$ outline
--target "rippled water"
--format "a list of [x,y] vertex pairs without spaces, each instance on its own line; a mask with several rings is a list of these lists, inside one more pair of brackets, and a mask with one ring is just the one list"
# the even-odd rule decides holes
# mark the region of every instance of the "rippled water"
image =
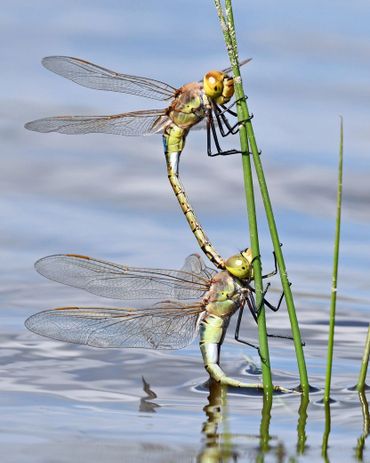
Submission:
[[[27,316],[41,309],[68,304],[95,304],[108,301],[42,279],[32,274],[31,257],[14,247],[13,256],[19,256],[19,260],[4,277],[2,291],[1,368],[2,446],[9,461],[69,461],[73,459],[96,461],[156,461],[160,462],[195,461],[257,461],[261,446],[266,449],[265,461],[283,461],[300,454],[299,461],[319,461],[325,422],[324,408],[320,403],[324,383],[330,277],[330,269],[325,267],[325,254],[319,267],[290,258],[299,319],[306,346],[305,350],[311,385],[319,390],[312,393],[306,416],[299,413],[300,395],[274,396],[269,430],[261,426],[262,397],[245,392],[230,391],[226,398],[217,390],[210,394],[197,343],[181,351],[159,352],[144,350],[95,349],[43,339],[25,330],[23,323]],[[366,297],[367,277],[359,271],[352,283],[339,295],[332,397],[336,400],[331,409],[331,430],[328,453],[331,461],[346,462],[354,459],[355,449],[363,427],[362,410],[357,393],[347,390],[356,383],[367,325],[368,301]],[[259,360],[255,351],[245,348],[233,340],[231,325],[222,353],[223,366],[231,376],[255,383],[260,379]],[[293,349],[289,341],[275,339],[270,343],[274,383],[294,388],[299,382]],[[288,334],[289,323],[286,314],[282,308],[278,314],[267,314],[270,333]],[[255,328],[250,320],[244,327],[243,336],[256,340]],[[121,219],[116,209],[106,215],[118,223]],[[29,234],[25,223],[16,227],[25,237]],[[344,267],[342,274],[343,285],[352,272]],[[32,248],[32,254],[43,255],[43,246]],[[324,220],[319,219],[310,225],[320,228]],[[298,217],[289,213],[287,218],[297,223]],[[286,236],[286,243],[294,242],[294,236]],[[346,255],[346,240],[343,244],[343,261]],[[313,237],[301,235],[302,243]],[[278,297],[277,292],[271,292],[271,301]],[[358,223],[354,235],[362,232]],[[262,423],[269,422],[267,413]]]
[[[0,299],[1,307],[0,352],[1,449],[3,461],[27,463],[81,461],[144,462],[305,462],[322,461],[321,446],[327,420],[321,401],[324,383],[334,227],[338,125],[337,114],[345,115],[345,168],[343,220],[335,352],[328,461],[343,463],[356,460],[367,414],[356,393],[348,389],[356,384],[369,318],[369,269],[370,254],[368,72],[368,2],[358,1],[356,6],[337,1],[335,15],[329,6],[296,11],[294,1],[281,2],[277,13],[274,1],[237,5],[242,54],[253,57],[247,76],[251,106],[282,242],[303,336],[310,383],[315,388],[306,412],[298,393],[274,397],[271,412],[260,396],[230,390],[226,397],[214,386],[208,385],[197,342],[180,351],[102,350],[47,340],[26,331],[23,324],[29,315],[43,309],[69,304],[105,304],[113,302],[41,279],[32,268],[38,257],[59,252],[73,252],[137,266],[179,268],[188,254],[199,251],[168,186],[160,138],[128,139],[106,136],[68,137],[30,133],[22,129],[25,121],[48,115],[74,113],[89,114],[158,107],[158,103],[82,89],[40,68],[41,57],[54,54],[76,55],[120,71],[162,79],[175,86],[200,77],[208,68],[227,64],[221,36],[212,5],[187,1],[180,16],[170,0],[161,2],[162,8],[139,1],[129,7],[126,2],[56,1],[51,4],[43,0],[33,4],[4,1],[0,38],[8,45],[1,50],[3,86],[0,91],[1,181]],[[183,181],[207,233],[224,257],[249,244],[239,157],[206,159],[203,133],[194,133],[189,138],[181,163]],[[234,342],[232,324],[222,350],[222,365],[231,376],[253,382],[260,381],[259,358],[255,351]],[[290,388],[300,384],[291,342],[275,339],[270,345],[274,382]],[[288,334],[289,322],[284,307],[277,313],[267,313],[270,333]],[[259,208],[264,271],[271,269],[273,262],[267,227]],[[251,320],[246,320],[242,335],[256,341],[256,329]],[[274,302],[279,296],[280,286],[276,277],[269,298]],[[183,41],[189,23],[193,24],[193,41]],[[370,460],[366,444],[362,461]]]

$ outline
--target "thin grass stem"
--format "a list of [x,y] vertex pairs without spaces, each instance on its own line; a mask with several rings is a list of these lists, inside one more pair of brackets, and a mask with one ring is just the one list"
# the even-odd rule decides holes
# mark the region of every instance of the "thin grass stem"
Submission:
[[[248,107],[242,84],[238,62],[237,46],[231,0],[225,0],[226,20],[224,20],[220,0],[215,0],[216,7],[218,12],[224,34],[232,68],[234,74],[235,86],[235,93],[237,101],[238,115],[238,119],[241,123],[240,133],[241,139],[247,134],[248,144],[251,151],[265,210],[278,267],[282,285],[284,291],[294,342],[302,392],[308,397],[309,391],[309,386],[306,365],[302,346],[302,342],[297,318],[292,294],[276,225],[274,217],[270,198],[266,182],[259,152],[256,141]],[[260,260],[256,258],[256,276],[259,277],[261,266]],[[259,255],[259,248],[258,254],[254,254],[253,243],[252,238],[254,230],[250,230],[253,255]],[[243,165],[248,161],[244,160],[250,156],[244,153],[243,158]],[[246,191],[250,186],[246,184]],[[260,284],[256,281],[256,286]]]
[[343,164],[343,120],[341,116],[340,121],[340,140],[339,153],[338,176],[337,199],[337,204],[336,225],[334,247],[333,267],[330,312],[328,341],[327,362],[325,388],[323,400],[324,402],[328,402],[330,398],[331,379],[333,358],[335,322],[336,309],[337,289],[338,271],[339,251],[341,220],[342,194]]
[[[231,0],[226,2],[226,18],[225,18],[220,0],[214,0],[224,37],[235,79],[235,96],[238,101],[237,108],[238,120],[248,120],[250,117],[245,101],[244,91],[241,83],[235,30],[233,21]],[[260,253],[255,203],[252,171],[246,126],[242,124],[239,131],[242,156],[242,161],[249,228],[251,249],[253,257],[259,257]],[[256,294],[256,305],[261,308],[258,319],[259,346],[262,359],[262,375],[264,390],[265,394],[271,395],[272,391],[272,383],[269,352],[266,327],[265,311],[262,302],[263,287],[262,278],[262,268],[260,258],[253,259],[253,271]]]
[[359,378],[357,385],[357,389],[360,393],[365,391],[366,382],[365,384],[367,372],[369,360],[370,350],[370,326],[369,324],[367,335],[361,367]]

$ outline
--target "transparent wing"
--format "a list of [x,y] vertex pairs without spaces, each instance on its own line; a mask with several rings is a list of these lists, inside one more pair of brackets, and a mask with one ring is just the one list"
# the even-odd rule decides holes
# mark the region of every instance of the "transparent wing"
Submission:
[[[196,284],[200,277],[209,282],[217,272],[213,269],[206,266],[199,254],[192,254],[187,257],[183,266],[179,272],[179,276],[184,272],[190,276]],[[174,295],[176,299],[187,299],[187,290],[181,287],[176,287]]]
[[210,279],[203,273],[194,273],[190,271],[168,270],[130,267],[88,257],[76,255],[60,254],[42,258],[35,263],[36,270],[45,277],[64,284],[83,289],[99,296],[121,299],[152,299],[167,298],[196,299],[201,298],[210,287]]
[[163,82],[148,78],[123,74],[115,72],[81,59],[65,56],[51,56],[43,58],[42,63],[44,67],[53,72],[77,83],[85,87],[101,90],[105,90],[136,95],[158,100],[168,100],[172,98],[177,89]]
[[[241,67],[246,64],[250,62],[253,59],[251,58],[247,58],[249,59],[245,59],[241,61],[239,61],[239,67]],[[224,69],[221,71],[225,74],[227,74],[231,73],[232,69],[233,68],[229,67]]]
[[61,116],[44,118],[29,122],[24,125],[26,129],[43,133],[56,132],[66,134],[105,133],[110,134],[130,136],[136,136],[147,135],[160,132],[169,120],[163,110],[145,110],[114,115],[102,116]]
[[160,349],[180,349],[191,343],[197,332],[197,322],[203,308],[200,303],[189,306],[182,305],[178,302],[162,302],[150,308],[144,309],[87,307],[83,308],[74,307],[58,308],[37,313],[26,320],[25,325],[29,330],[37,334],[62,341],[99,347],[122,348],[122,347]]

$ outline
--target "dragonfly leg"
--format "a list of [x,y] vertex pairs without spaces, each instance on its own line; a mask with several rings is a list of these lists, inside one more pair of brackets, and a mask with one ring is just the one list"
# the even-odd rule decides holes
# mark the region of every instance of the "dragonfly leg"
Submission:
[[[239,334],[240,330],[240,327],[244,310],[244,307],[243,307],[239,309],[239,311],[234,336],[235,340],[241,343],[249,346],[254,348],[258,351],[260,358],[261,356],[259,347],[247,341],[241,339]],[[256,314],[252,311],[251,312],[253,317],[256,323],[257,323],[257,318]]]
[[[278,271],[277,266],[277,260],[275,251],[273,251],[274,261],[274,270],[271,272],[267,274],[262,276],[262,280],[263,279],[269,278],[277,274]],[[284,246],[283,245],[283,243],[280,243],[280,247]]]
[[[220,133],[222,137],[225,137],[231,134],[235,135],[239,130],[239,124],[237,123],[232,126],[229,121],[225,115],[225,111],[221,111],[221,109],[217,106],[219,105],[214,104],[213,107],[213,112],[216,118],[217,123]],[[224,125],[227,129],[227,132],[224,127]]]
[[[238,121],[232,126],[225,115],[225,112],[232,114],[233,117],[238,115],[234,112],[229,110],[225,106],[221,106],[226,109],[221,110],[219,106],[213,103],[213,111],[216,117],[216,119],[221,136],[224,137],[228,136],[230,134],[234,135],[239,132],[239,128],[243,123],[251,121],[254,116],[252,114],[247,118],[241,121]],[[227,132],[224,127],[224,125],[227,129]]]
[[[283,291],[280,297],[277,306],[272,305],[264,296],[265,296],[270,286],[270,283],[268,283],[263,293],[263,297],[260,304],[258,308],[255,306],[255,302],[253,297],[253,302],[257,316],[257,318],[262,307],[262,305],[266,305],[269,309],[275,312],[277,312],[280,308],[280,307],[285,295]],[[249,285],[247,286],[250,291],[254,293],[256,292],[254,288]],[[288,284],[291,285],[291,283]]]
[[[272,305],[265,297],[266,294],[270,286],[270,283],[268,283],[262,295],[262,299],[259,305],[260,306],[256,308],[257,317],[258,317],[260,312],[263,305],[265,305],[271,310],[275,312],[277,312],[280,308],[285,295],[283,291],[279,299],[277,306]],[[291,285],[291,283],[288,284]]]
[[274,270],[264,275],[262,275],[262,279],[270,278],[271,277],[276,275],[278,271],[277,266],[277,261],[275,251],[273,251],[274,261]]
[[239,102],[244,100],[245,102],[248,98],[247,94],[242,97],[237,99],[235,99],[235,101],[228,106],[224,105],[219,105],[223,108],[224,112],[226,112],[230,114],[235,117],[237,116],[237,112],[231,110],[231,108],[235,106]]
[[[250,296],[247,300],[248,306],[255,321],[258,325],[258,316],[261,310],[262,304],[266,305],[269,309],[275,311],[275,312],[279,310],[282,301],[284,297],[284,291],[280,297],[280,298],[277,306],[273,306],[270,302],[263,298],[259,309],[257,309],[254,298]],[[274,338],[279,338],[283,339],[294,340],[294,338],[289,336],[278,335],[272,334],[267,333],[267,337]],[[241,315],[239,314],[238,320],[239,325],[237,325],[238,331],[239,333],[239,328],[240,324],[241,320]],[[269,284],[263,293],[266,294]],[[250,287],[249,289],[254,292],[255,292],[254,288]],[[301,346],[305,346],[305,342],[301,342]],[[239,321],[240,317],[240,323]]]
[[[235,340],[241,343],[257,349],[261,362],[266,364],[266,360],[262,355],[259,348],[253,344],[247,341],[241,339],[239,335],[240,327],[244,310],[244,306],[239,309],[238,317],[236,325],[235,334]],[[254,320],[256,324],[258,324],[258,320],[257,313],[255,307],[254,298],[252,297],[248,297],[250,298],[247,298],[246,302]]]
[[[233,149],[224,151],[222,150],[218,140],[217,133],[212,116],[213,115],[209,115],[207,121],[207,152],[208,156],[212,157],[222,155],[243,154],[240,150]],[[212,153],[212,138],[216,148],[217,153]]]
[[[268,273],[269,274],[262,275],[262,279],[270,278],[271,277],[277,274],[278,271],[277,266],[277,261],[275,252],[273,250],[274,262],[274,270]],[[252,258],[251,265],[257,259],[261,259],[261,255],[259,255]],[[282,244],[279,245],[282,246]]]
[[[282,302],[285,296],[285,294],[283,290],[282,293],[279,299],[277,306],[273,306],[270,302],[265,299],[263,301],[266,306],[271,310],[275,312],[277,312],[280,308]],[[293,285],[291,284],[293,283],[289,282],[289,286]]]
[[[268,332],[267,336],[271,338],[276,338],[285,339],[289,340],[294,341],[294,338],[290,336],[282,336],[284,335],[269,334]],[[301,346],[303,347],[305,346],[305,342],[303,341],[301,341]]]

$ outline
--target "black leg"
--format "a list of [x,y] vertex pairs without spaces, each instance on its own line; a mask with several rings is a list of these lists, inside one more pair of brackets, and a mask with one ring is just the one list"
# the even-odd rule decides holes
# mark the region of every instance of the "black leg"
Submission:
[[[281,305],[282,301],[284,297],[284,291],[282,294],[279,299],[278,305],[276,306],[273,305],[264,297],[269,289],[270,283],[268,283],[263,293],[263,298],[258,309],[255,305],[254,297],[253,300],[254,305],[258,318],[259,313],[261,309],[262,305],[266,305],[269,309],[275,312],[278,311]],[[250,291],[254,293],[256,292],[254,288],[250,285],[248,283],[247,287]]]
[[263,279],[269,278],[277,274],[278,269],[277,268],[277,261],[275,252],[273,250],[274,262],[274,270],[271,272],[267,274],[262,276],[262,280]]
[[[272,334],[267,334],[268,337],[273,338],[287,339],[288,340],[294,341],[294,338],[289,336],[278,335]],[[301,342],[301,345],[302,347],[305,346],[305,342]]]
[[[240,124],[250,120],[254,116],[252,115],[247,119],[245,121],[237,122],[232,126],[228,120],[224,113],[229,112],[236,115],[233,111],[230,112],[227,108],[222,111],[220,109],[216,104],[213,104],[212,109],[208,111],[207,118],[207,152],[208,156],[212,157],[220,155],[244,154],[239,150],[234,149],[228,150],[222,150],[218,139],[217,131],[215,125],[216,121],[218,129],[222,137],[225,137],[231,134],[236,134],[239,130]],[[212,145],[211,138],[213,138],[217,153],[212,153]],[[212,118],[214,113],[215,118],[216,119]],[[226,131],[224,127],[226,127]]]
[[[207,152],[208,156],[212,157],[220,155],[224,155],[241,154],[242,152],[238,150],[233,149],[224,151],[222,150],[218,140],[217,133],[212,116],[211,112],[208,116],[207,125]],[[217,152],[218,153],[212,153],[212,147],[211,138],[213,138]]]
[[[258,325],[258,317],[260,309],[258,310],[258,314],[253,311],[257,310],[254,298],[251,293],[251,297],[250,297],[248,306],[252,306],[251,312],[255,321]],[[283,293],[279,301],[278,307],[276,308],[269,303],[264,297],[263,302],[263,303],[273,310],[277,311],[279,308],[284,295],[284,293]],[[290,340],[294,340],[294,338],[287,336],[271,334],[267,333],[267,337],[276,338],[286,339]],[[305,342],[301,342],[301,346],[305,346]],[[267,287],[264,292],[263,294],[266,294],[268,287]]]
[[[234,134],[238,133],[241,124],[245,122],[249,122],[253,118],[253,114],[245,120],[238,121],[232,126],[225,115],[225,111],[233,115],[233,117],[238,115],[232,111],[228,111],[227,107],[222,112],[218,105],[213,104],[213,111],[215,115],[221,135],[224,137],[228,136],[230,134]],[[229,131],[225,131],[224,124],[228,130]]]
[[277,312],[280,308],[282,301],[284,298],[284,293],[283,291],[279,299],[278,304],[277,306],[273,306],[270,302],[265,299],[264,300],[264,304],[271,310],[275,312]]
[[[262,279],[270,278],[278,273],[277,262],[276,255],[275,251],[273,251],[274,261],[274,270],[271,272],[262,276]],[[253,258],[251,263],[253,264],[253,261],[256,259],[260,259],[261,256],[259,255]],[[282,245],[282,243],[280,243],[280,248]]]
[[[238,317],[236,325],[235,334],[235,340],[239,342],[254,348],[258,351],[258,352],[261,357],[259,347],[247,341],[241,339],[239,336],[240,327],[242,319],[244,308],[245,307],[243,307],[239,309]],[[254,318],[257,324],[257,319],[255,315],[251,309],[248,303],[248,307],[249,307]]]
[[237,117],[237,112],[231,110],[230,108],[234,106],[235,106],[236,102],[235,100],[235,102],[231,104],[231,105],[227,107],[226,105],[220,105],[223,110],[223,113],[225,113],[225,112],[235,117]]
[[[277,261],[275,251],[273,251],[274,261],[274,270],[271,272],[267,274],[262,276],[263,279],[271,277],[277,274],[278,269],[277,268]],[[280,247],[284,246],[283,245],[283,243],[280,243]]]
[[[269,282],[266,286],[266,287],[262,294],[262,298],[260,303],[258,307],[256,307],[256,311],[257,317],[257,319],[259,315],[263,305],[267,302],[266,306],[272,305],[266,301],[265,296],[270,286],[270,284]],[[254,298],[253,299],[254,301]]]
[[[240,339],[239,336],[240,327],[243,313],[244,307],[239,310],[236,328],[235,333],[235,338],[237,341],[255,348],[257,349],[262,360],[259,348],[252,344]],[[258,318],[259,310],[257,313],[257,309],[254,298],[252,292],[246,301],[249,309],[256,324],[258,324]],[[267,333],[267,337],[285,339],[290,340],[294,340],[294,338],[287,336],[271,334]],[[262,299],[265,305],[269,306],[271,305],[266,299]],[[305,342],[301,342],[301,346],[305,346]],[[266,293],[268,288],[265,289],[264,294]]]
[[226,112],[234,116],[235,118],[237,115],[237,113],[236,112],[231,110],[231,108],[235,106],[239,101],[243,100],[247,100],[249,98],[245,95],[244,97],[237,99],[231,104],[229,106],[223,105],[220,106],[223,108],[224,112]]
[[[215,104],[213,106],[213,112],[215,115],[219,130],[222,137],[225,137],[231,134],[235,135],[239,130],[239,126],[240,126],[239,122],[238,122],[232,126],[227,118],[224,113],[224,111],[221,111],[219,107]],[[228,129],[225,132],[224,126]]]
[[210,121],[210,117],[208,115],[207,120],[206,132],[207,136],[207,152],[208,156],[213,156],[212,154],[211,137]]

